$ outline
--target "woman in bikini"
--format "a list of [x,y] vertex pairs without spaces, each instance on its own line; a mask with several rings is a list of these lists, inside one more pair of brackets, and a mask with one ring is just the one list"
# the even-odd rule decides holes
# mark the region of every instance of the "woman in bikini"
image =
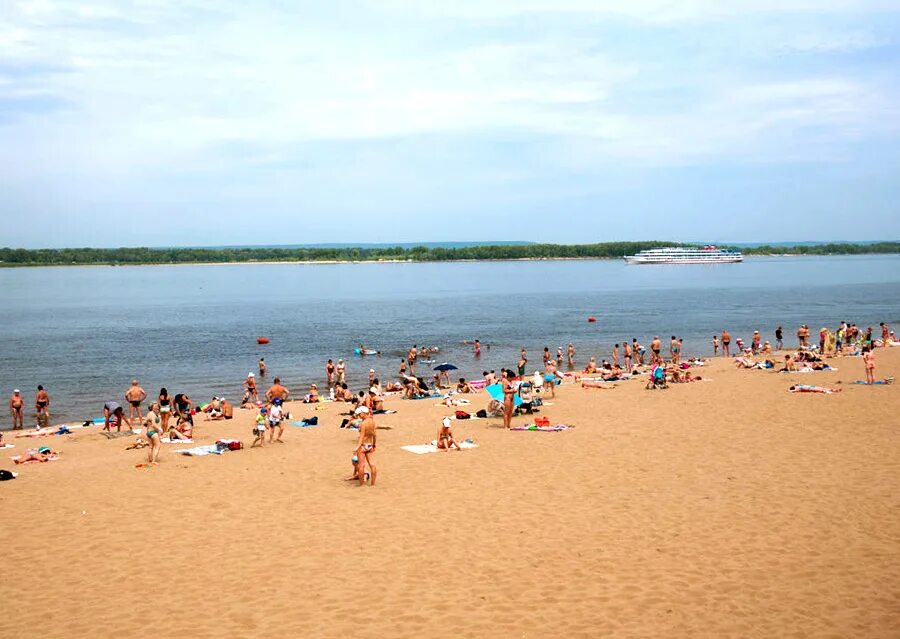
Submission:
[[160,389],[157,402],[161,421],[161,432],[167,432],[171,411],[171,399],[166,388],[164,387]]
[[516,391],[516,385],[513,381],[511,372],[505,369],[502,372],[502,387],[504,400],[503,403],[503,424],[506,429],[511,429],[511,420],[514,408],[514,398]]
[[374,456],[376,448],[376,426],[370,411],[367,407],[363,406],[356,409],[355,413],[363,418],[359,426],[359,435],[355,452],[359,460],[358,465],[358,475],[360,486],[365,485],[366,474],[364,471],[366,464],[369,468],[370,485],[374,486],[376,481],[377,472],[374,462]]
[[437,438],[436,445],[439,450],[449,451],[454,446],[456,446],[457,450],[461,450],[461,448],[454,438],[452,432],[452,423],[449,417],[444,417]]
[[143,434],[144,438],[148,440],[150,447],[148,454],[148,463],[153,464],[158,463],[161,446],[161,435],[163,431],[161,424],[161,415],[159,403],[153,403],[150,407],[143,423],[145,427]]

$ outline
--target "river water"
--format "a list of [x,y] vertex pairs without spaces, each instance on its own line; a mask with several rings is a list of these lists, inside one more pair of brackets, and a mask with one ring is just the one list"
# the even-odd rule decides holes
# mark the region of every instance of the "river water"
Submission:
[[[352,389],[374,368],[382,381],[396,378],[400,357],[411,344],[439,346],[438,362],[449,361],[461,369],[453,376],[476,377],[484,370],[514,365],[521,347],[528,349],[531,371],[540,361],[541,349],[574,343],[580,364],[590,356],[607,357],[613,343],[636,337],[645,345],[653,335],[685,337],[685,355],[710,353],[710,338],[724,328],[747,341],[755,328],[771,341],[777,324],[785,326],[786,343],[792,346],[797,324],[808,323],[814,331],[849,319],[862,327],[900,323],[900,255],[834,257],[753,257],[741,264],[666,266],[635,266],[618,260],[420,263],[182,265],[135,267],[61,267],[0,269],[0,324],[0,392],[20,388],[31,406],[36,384],[43,384],[52,396],[53,422],[97,416],[105,400],[119,399],[134,376],[152,396],[164,385],[171,393],[186,392],[196,400],[220,394],[239,401],[242,381],[264,356],[272,376],[278,374],[296,395],[305,392],[311,381],[323,382],[326,359],[345,358]],[[477,339],[491,346],[478,361],[462,342]],[[360,358],[353,351],[361,343],[384,354]],[[269,345],[257,345],[257,336],[269,337]]]

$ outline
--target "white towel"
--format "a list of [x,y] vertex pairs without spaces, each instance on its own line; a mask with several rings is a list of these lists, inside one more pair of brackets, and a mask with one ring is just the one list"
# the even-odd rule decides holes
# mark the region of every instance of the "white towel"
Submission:
[[[429,444],[419,445],[410,445],[402,446],[401,448],[415,454],[423,454],[440,452],[434,442]],[[477,444],[464,441],[459,443],[461,448],[465,449],[478,448]]]

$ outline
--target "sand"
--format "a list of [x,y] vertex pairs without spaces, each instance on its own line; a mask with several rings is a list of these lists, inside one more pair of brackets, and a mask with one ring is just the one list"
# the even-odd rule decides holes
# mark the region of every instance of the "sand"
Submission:
[[[478,449],[415,456],[399,447],[433,440],[441,417],[452,412],[425,401],[388,400],[398,414],[380,417],[378,464],[379,485],[363,488],[345,481],[356,433],[338,429],[337,405],[318,412],[321,427],[287,429],[285,445],[186,459],[167,446],[157,469],[136,470],[146,451],[125,451],[128,440],[106,440],[94,429],[42,440],[63,451],[61,461],[17,468],[20,478],[0,484],[1,637],[234,637],[261,636],[359,637],[752,637],[896,637],[900,631],[900,385],[869,388],[845,384],[864,375],[860,358],[840,358],[837,372],[794,375],[738,370],[722,359],[701,372],[713,380],[649,392],[636,380],[603,391],[564,384],[542,414],[576,428],[559,433],[509,432],[497,428],[498,419],[455,423],[456,435],[475,438]],[[235,435],[250,445],[251,412],[241,410],[234,422],[197,422],[197,443]],[[845,392],[834,395],[791,395],[786,390],[791,382],[832,385],[842,379]],[[900,348],[878,351],[879,376],[900,375]],[[292,402],[295,419],[313,411]]]

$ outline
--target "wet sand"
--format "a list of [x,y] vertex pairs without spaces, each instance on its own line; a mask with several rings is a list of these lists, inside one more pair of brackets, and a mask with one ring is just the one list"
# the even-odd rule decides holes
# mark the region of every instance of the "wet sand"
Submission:
[[[158,468],[135,469],[147,452],[123,450],[132,439],[107,440],[94,428],[59,437],[15,441],[0,466],[21,472],[18,479],[0,484],[2,637],[138,636],[177,637],[311,636],[318,637],[581,637],[614,636],[896,637],[900,623],[900,385],[868,387],[847,384],[864,376],[860,358],[837,358],[838,372],[787,375],[735,369],[722,358],[698,372],[714,380],[647,392],[637,379],[605,391],[564,384],[541,414],[576,427],[563,433],[505,432],[495,419],[456,422],[456,437],[473,437],[478,449],[415,456],[399,447],[434,440],[441,417],[453,412],[430,401],[387,400],[397,414],[377,417],[378,430],[379,485],[365,488],[344,480],[357,433],[338,429],[340,406],[328,405],[323,411],[291,402],[294,419],[316,413],[322,426],[286,429],[286,444],[197,458],[175,455],[167,444]],[[250,445],[252,412],[239,410],[233,422],[197,422],[196,443],[237,436]],[[61,449],[61,461],[14,468],[7,456],[24,451],[31,441]],[[791,382],[834,386],[841,379],[844,392],[832,396],[788,394]],[[900,375],[900,348],[878,350],[878,376]],[[484,393],[472,396],[471,413],[487,404]]]

